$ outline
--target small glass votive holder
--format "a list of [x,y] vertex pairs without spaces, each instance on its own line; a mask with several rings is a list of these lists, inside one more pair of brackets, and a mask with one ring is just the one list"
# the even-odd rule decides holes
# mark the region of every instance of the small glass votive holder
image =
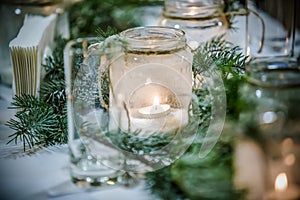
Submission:
[[175,28],[181,29],[185,31],[188,42],[191,46],[208,41],[214,37],[219,36],[226,33],[229,26],[229,24],[223,12],[224,4],[223,0],[165,0],[164,3],[164,7],[162,16],[158,24],[164,26],[169,26]]
[[247,77],[248,83],[241,88],[241,94],[243,99],[249,107],[240,115],[240,120],[243,124],[248,137],[253,138],[260,146],[262,150],[266,168],[264,170],[264,192],[262,199],[300,199],[300,175],[299,171],[300,163],[300,111],[299,107],[300,97],[300,69],[291,61],[285,61],[286,65],[277,65],[275,60],[265,59],[257,63],[251,64],[247,69]]
[[[73,92],[75,91],[74,86],[76,82],[76,77],[79,76],[81,71],[87,70],[88,67],[85,62],[87,56],[88,47],[93,44],[98,43],[99,39],[95,37],[91,37],[87,38],[80,38],[69,41],[66,45],[64,51],[64,64],[66,87],[68,122],[68,142],[70,158],[70,174],[73,182],[80,186],[91,186],[112,185],[116,183],[121,172],[115,170],[103,165],[102,161],[92,156],[86,147],[86,143],[81,135],[75,120],[78,111],[73,108],[74,95]],[[81,107],[82,111],[91,105],[86,101]],[[91,79],[89,80],[81,80],[80,84],[84,87],[86,83],[85,81],[94,81]],[[96,81],[93,83],[89,83],[89,87],[98,86]],[[92,99],[92,104],[96,103],[96,99]],[[91,120],[95,119],[91,113]],[[92,90],[91,88],[87,88],[88,92]],[[97,115],[97,111],[93,114]]]

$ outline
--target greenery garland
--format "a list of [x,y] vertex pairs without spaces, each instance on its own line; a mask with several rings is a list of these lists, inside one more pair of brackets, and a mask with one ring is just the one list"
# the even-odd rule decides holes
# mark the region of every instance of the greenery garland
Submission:
[[[194,142],[184,156],[171,165],[160,170],[146,174],[147,185],[153,194],[162,199],[240,199],[243,193],[239,191],[235,191],[233,184],[233,143],[232,139],[223,139],[219,141],[214,149],[204,160],[200,160],[197,156],[201,143]],[[11,137],[11,141],[17,142],[22,140],[25,152],[27,147],[40,146],[46,146],[67,143],[67,138],[66,101],[64,80],[63,63],[63,49],[67,41],[61,38],[56,38],[56,46],[52,56],[48,58],[45,67],[46,75],[41,86],[40,94],[40,98],[28,95],[15,96],[12,103],[12,108],[18,109],[14,119],[10,120],[5,124],[16,131]],[[243,74],[246,57],[243,55],[238,47],[232,47],[222,36],[213,39],[195,50],[194,55],[193,73],[198,73],[199,67],[199,62],[209,62],[213,61],[222,75],[226,91],[227,99],[227,112],[232,119],[236,119],[238,115],[240,107],[236,103],[238,99],[238,87],[244,81]],[[118,6],[125,6],[132,5],[134,8],[146,2],[150,5],[154,5],[161,4],[161,1],[151,1],[133,0],[129,2],[121,0],[107,1],[93,1],[89,0],[75,4],[71,7],[70,18],[71,27],[74,27],[71,32],[72,38],[84,36],[94,35],[94,27],[102,27],[96,31],[100,40],[124,28],[120,26],[115,29],[108,28],[104,31],[103,27],[115,27],[114,19],[114,9]],[[204,127],[198,137],[205,137],[205,129],[208,125],[207,121],[210,117],[210,105],[208,101],[204,101],[208,93],[202,90],[195,90],[193,91],[198,97],[201,110],[200,114],[202,121],[198,122]],[[140,25],[138,21],[131,20],[126,26],[131,27]],[[126,137],[117,138],[133,146],[137,141],[131,142]],[[233,0],[228,0],[227,9],[230,10],[236,5]],[[140,152],[140,146],[136,148],[129,148]],[[108,13],[108,15],[100,15],[103,13]],[[213,187],[214,192],[210,192]]]

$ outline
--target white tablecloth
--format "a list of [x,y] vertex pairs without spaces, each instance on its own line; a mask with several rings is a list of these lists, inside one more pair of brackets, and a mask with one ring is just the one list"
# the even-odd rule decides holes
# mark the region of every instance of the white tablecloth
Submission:
[[109,186],[89,188],[81,188],[72,183],[69,174],[69,158],[67,145],[56,146],[38,150],[30,155],[23,152],[23,148],[20,142],[17,145],[13,143],[7,144],[9,138],[8,136],[15,132],[4,125],[14,114],[14,109],[9,109],[12,93],[11,89],[0,84],[0,92],[1,96],[0,103],[0,186],[0,200],[38,200],[42,199],[65,200],[117,200],[122,199],[126,200],[133,199],[146,200],[155,199],[146,191],[143,180],[138,186],[131,188],[127,188],[120,186]]

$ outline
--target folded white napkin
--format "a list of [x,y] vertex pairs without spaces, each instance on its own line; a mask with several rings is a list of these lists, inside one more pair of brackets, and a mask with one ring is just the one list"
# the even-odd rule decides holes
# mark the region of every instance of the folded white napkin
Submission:
[[13,66],[13,73],[15,94],[19,95],[23,93],[37,95],[40,83],[41,65],[44,54],[45,48],[48,52],[51,47],[54,39],[55,33],[55,29],[57,14],[52,14],[48,16],[32,15],[26,15],[24,21],[23,25],[19,31],[17,37],[10,41],[9,46],[11,58],[11,62]]

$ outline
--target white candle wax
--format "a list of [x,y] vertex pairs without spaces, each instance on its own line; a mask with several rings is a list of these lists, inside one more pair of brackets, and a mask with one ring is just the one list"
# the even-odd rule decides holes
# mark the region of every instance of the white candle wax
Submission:
[[144,137],[146,137],[153,134],[160,133],[164,133],[171,132],[181,127],[182,127],[188,123],[188,114],[185,110],[181,109],[169,109],[168,114],[162,115],[159,117],[147,118],[143,118],[133,117],[130,122],[131,128],[132,131],[139,130],[141,131],[139,135],[139,136]]
[[159,99],[156,95],[153,99],[153,105],[140,108],[139,110],[138,108],[138,113],[139,117],[150,118],[154,118],[161,117],[167,115],[170,111],[171,106],[167,104],[160,104]]
[[133,108],[129,109],[129,115],[123,110],[118,110],[122,112],[113,111],[112,107],[110,110],[111,115],[110,122],[110,130],[118,129],[116,128],[120,127],[124,131],[136,132],[135,131],[139,132],[139,137],[147,137],[154,134],[159,133],[164,133],[171,132],[181,127],[185,126],[188,122],[188,114],[187,110],[178,108],[173,108],[168,104],[160,104],[159,98],[158,96],[154,96],[152,105],[138,108]]
[[144,107],[139,109],[138,112],[142,115],[146,117],[153,118],[159,117],[167,114],[170,112],[170,105],[166,104],[161,104],[163,105],[157,105]]

